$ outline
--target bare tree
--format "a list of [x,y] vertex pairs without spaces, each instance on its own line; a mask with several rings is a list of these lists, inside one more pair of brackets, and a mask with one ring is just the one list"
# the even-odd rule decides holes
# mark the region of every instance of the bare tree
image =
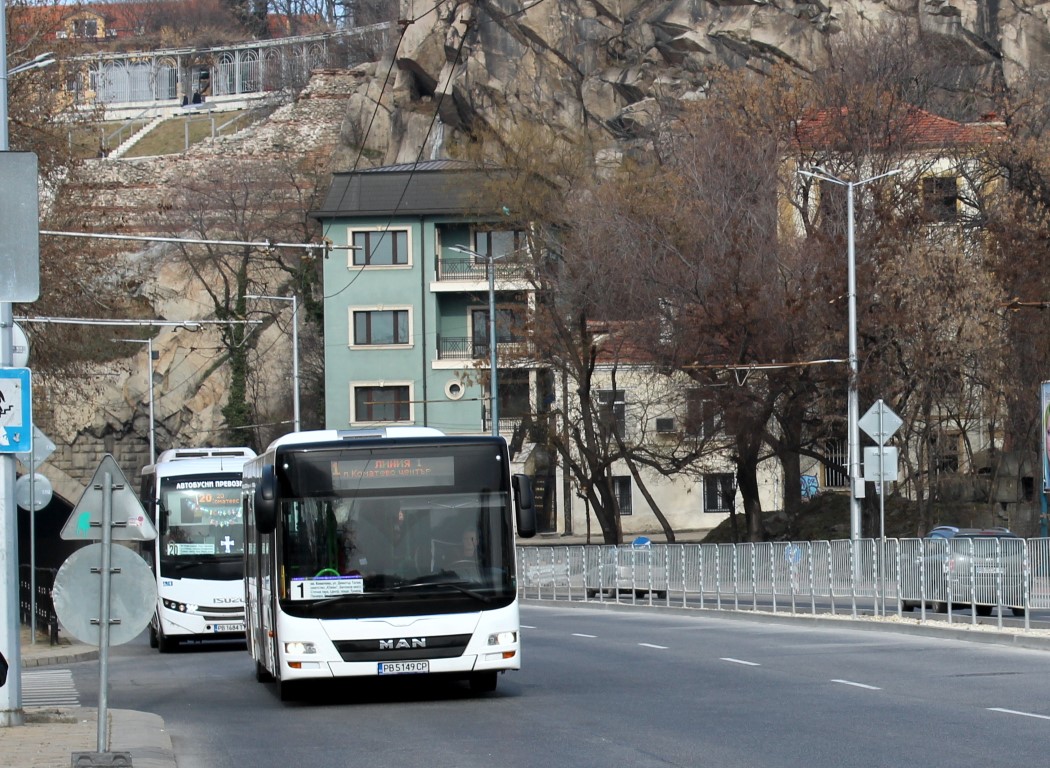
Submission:
[[[165,231],[183,238],[210,242],[177,244],[176,249],[210,299],[210,310],[216,319],[238,321],[249,318],[246,294],[283,295],[294,291],[305,310],[299,320],[317,318],[315,290],[319,284],[319,261],[300,249],[276,248],[256,244],[271,242],[309,242],[315,230],[307,215],[319,182],[310,172],[285,158],[270,158],[264,163],[248,158],[218,160],[196,178],[187,180],[181,188],[171,191],[157,224]],[[239,322],[221,326],[221,341],[232,376],[224,412],[231,440],[245,442],[245,428],[257,438],[250,442],[259,445],[280,431],[268,425],[272,421],[248,395],[254,386],[251,352],[255,337],[249,327]],[[268,307],[271,320],[285,307]],[[229,245],[213,241],[238,241],[245,244]],[[316,415],[307,421],[317,422]]]

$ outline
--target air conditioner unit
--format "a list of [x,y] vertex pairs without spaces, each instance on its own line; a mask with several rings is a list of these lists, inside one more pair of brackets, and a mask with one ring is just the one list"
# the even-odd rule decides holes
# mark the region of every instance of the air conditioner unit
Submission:
[[675,421],[673,418],[656,418],[656,432],[662,434],[674,433],[677,431]]

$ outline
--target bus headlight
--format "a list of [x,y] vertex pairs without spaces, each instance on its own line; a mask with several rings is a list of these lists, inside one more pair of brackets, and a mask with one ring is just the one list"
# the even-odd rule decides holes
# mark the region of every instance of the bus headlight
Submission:
[[294,641],[284,642],[285,653],[292,655],[315,654],[316,650],[314,643],[310,642]]
[[488,645],[493,646],[512,644],[517,642],[517,632],[506,631],[492,634],[488,637]]
[[184,613],[188,612],[188,607],[185,603],[181,603],[167,599],[163,599],[163,604],[165,608]]

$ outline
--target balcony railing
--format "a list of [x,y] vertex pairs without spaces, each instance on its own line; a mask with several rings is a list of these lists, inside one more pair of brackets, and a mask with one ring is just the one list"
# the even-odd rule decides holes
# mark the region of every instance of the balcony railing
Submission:
[[[475,342],[469,337],[453,337],[439,335],[437,339],[437,358],[443,360],[488,360],[490,353],[490,348],[487,342]],[[521,339],[511,339],[506,341],[499,341],[498,350],[503,354],[521,353],[525,341]]]
[[[487,262],[480,262],[468,257],[457,257],[455,258],[439,258],[437,264],[437,277],[439,281],[488,281]],[[529,279],[531,272],[529,264],[517,262],[507,262],[497,259],[495,263],[495,272],[494,277],[497,282],[521,282]]]

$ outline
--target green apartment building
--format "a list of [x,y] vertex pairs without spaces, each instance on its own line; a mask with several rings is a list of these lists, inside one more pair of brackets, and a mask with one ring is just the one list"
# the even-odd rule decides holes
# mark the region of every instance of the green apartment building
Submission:
[[[332,246],[324,265],[326,427],[338,429],[398,424],[435,427],[450,435],[491,433],[489,317],[490,299],[496,308],[498,432],[507,438],[518,461],[528,425],[544,404],[548,377],[528,360],[526,338],[527,309],[532,292],[520,233],[500,227],[500,205],[489,214],[478,203],[484,197],[486,175],[467,164],[447,159],[335,174],[322,209],[314,212]],[[488,269],[494,267],[491,295]]]

